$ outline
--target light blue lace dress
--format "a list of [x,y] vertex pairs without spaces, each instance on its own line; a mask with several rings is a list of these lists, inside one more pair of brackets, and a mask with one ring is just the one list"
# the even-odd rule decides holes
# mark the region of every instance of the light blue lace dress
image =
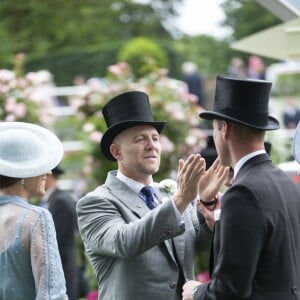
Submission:
[[67,299],[64,276],[57,244],[55,229],[51,215],[46,209],[29,204],[22,198],[16,196],[4,195],[0,195],[0,299],[3,300],[63,300]]

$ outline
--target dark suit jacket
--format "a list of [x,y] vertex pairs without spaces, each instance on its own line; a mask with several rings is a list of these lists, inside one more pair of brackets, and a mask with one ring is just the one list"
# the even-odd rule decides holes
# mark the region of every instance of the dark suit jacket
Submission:
[[223,195],[220,221],[216,222],[213,247],[211,269],[211,281],[200,286],[195,293],[194,299],[200,300],[233,300],[237,299],[266,300],[285,300],[300,299],[300,194],[298,189],[285,173],[273,165],[267,155],[259,155],[246,162],[238,174],[231,188]]
[[49,206],[48,208],[52,215],[56,231],[59,251],[61,256],[62,264],[65,276],[67,289],[67,293],[69,297],[69,300],[78,300],[78,269],[76,259],[76,247],[75,238],[77,230],[76,202],[70,194],[64,191],[57,189],[50,195],[48,202]]

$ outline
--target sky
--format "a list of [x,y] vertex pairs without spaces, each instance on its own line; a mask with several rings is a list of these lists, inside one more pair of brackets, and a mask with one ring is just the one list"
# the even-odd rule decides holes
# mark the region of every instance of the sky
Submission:
[[228,30],[227,30],[218,24],[224,20],[225,16],[221,7],[220,8],[220,3],[224,2],[224,0],[184,0],[182,5],[178,7],[179,16],[176,22],[176,24],[180,30],[186,34],[191,35],[199,35],[204,34],[211,35],[217,38],[222,38],[229,34]]

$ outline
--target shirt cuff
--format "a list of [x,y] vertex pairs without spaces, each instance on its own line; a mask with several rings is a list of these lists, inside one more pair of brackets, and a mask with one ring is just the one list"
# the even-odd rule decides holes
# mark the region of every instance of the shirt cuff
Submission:
[[220,219],[221,213],[221,209],[217,209],[215,210],[214,211],[214,221],[219,221]]

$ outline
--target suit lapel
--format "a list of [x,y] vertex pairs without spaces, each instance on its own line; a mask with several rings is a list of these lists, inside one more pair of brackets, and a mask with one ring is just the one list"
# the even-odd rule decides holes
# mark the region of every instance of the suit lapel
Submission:
[[[182,235],[179,236],[171,238],[173,239],[165,240],[164,242],[169,254],[177,266],[179,262],[176,259],[176,255],[178,259],[182,258],[183,261],[183,255],[180,253],[184,253],[184,237],[183,238]],[[154,185],[155,193],[156,196],[161,203],[165,197],[169,197],[169,196],[160,191],[158,187],[158,184],[155,183]],[[182,245],[183,243],[183,248],[181,247]],[[182,242],[182,237],[183,239],[183,241]],[[175,251],[176,253],[173,252]]]
[[111,172],[110,172],[105,183],[105,185],[111,194],[137,215],[140,217],[144,216],[145,214],[149,212],[149,209],[142,199],[140,198],[138,194],[132,190],[124,183],[118,179],[116,177],[116,172],[115,171]]
[[[109,174],[106,180],[105,185],[108,189],[110,193],[138,216],[141,218],[142,217],[149,212],[149,209],[142,199],[132,190],[124,183],[117,178],[116,177],[116,172],[112,170]],[[181,264],[183,263],[184,253],[184,244],[185,242],[183,234],[174,238],[174,247],[171,239],[163,241],[165,245],[169,254],[174,262],[178,265],[174,253],[174,249]],[[155,193],[160,203],[165,195],[160,192],[157,185],[158,184],[154,185]]]

